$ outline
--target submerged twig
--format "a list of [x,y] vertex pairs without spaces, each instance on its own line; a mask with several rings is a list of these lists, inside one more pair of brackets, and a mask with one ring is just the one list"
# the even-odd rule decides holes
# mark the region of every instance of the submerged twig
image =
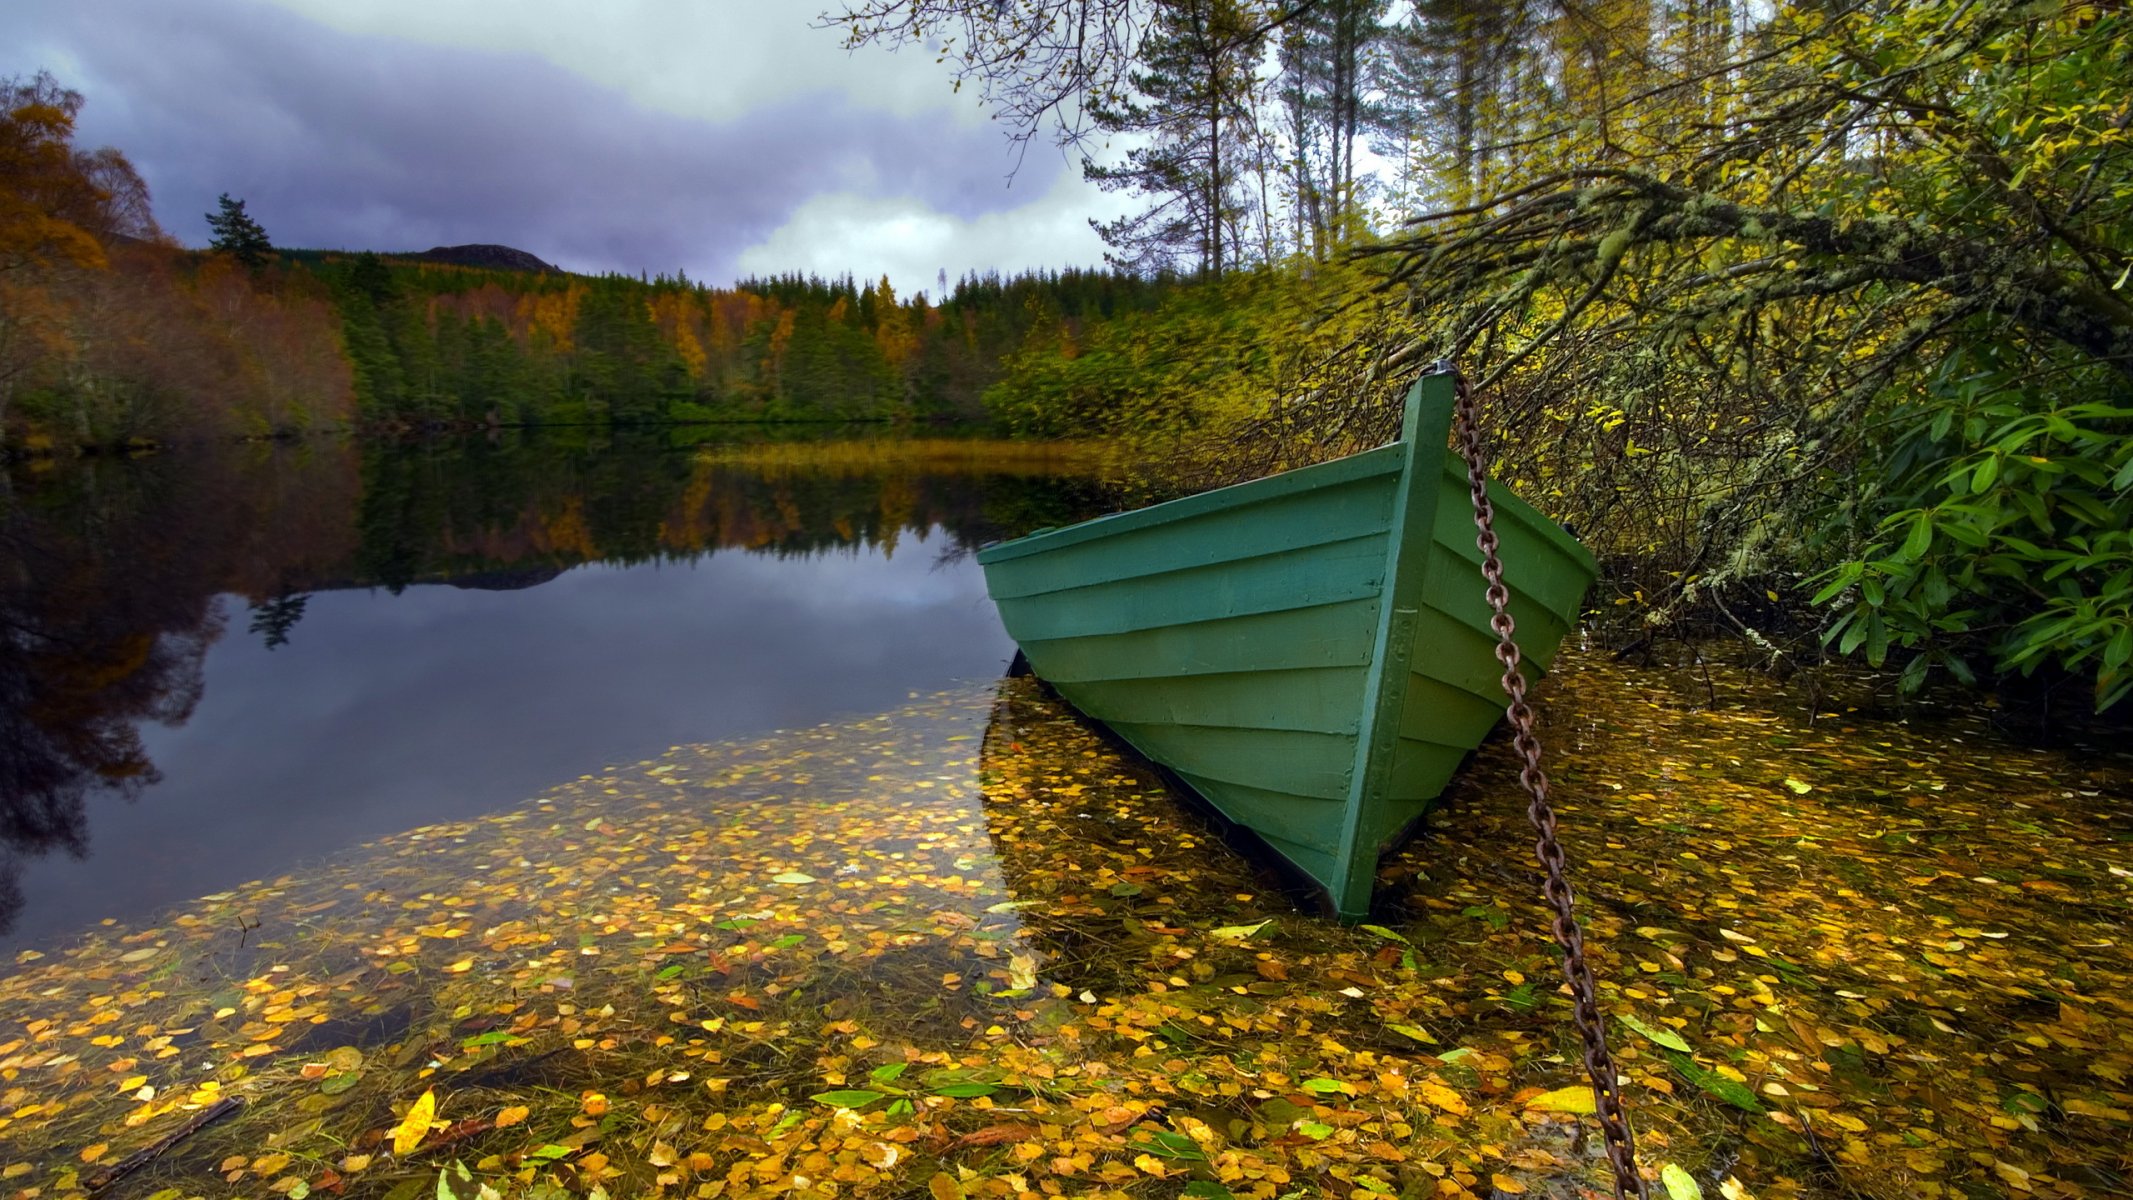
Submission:
[[185,1124],[148,1146],[90,1177],[86,1182],[87,1189],[93,1193],[103,1190],[158,1158],[180,1143],[196,1134],[209,1125],[243,1107],[245,1101],[237,1097],[224,1097],[204,1109]]

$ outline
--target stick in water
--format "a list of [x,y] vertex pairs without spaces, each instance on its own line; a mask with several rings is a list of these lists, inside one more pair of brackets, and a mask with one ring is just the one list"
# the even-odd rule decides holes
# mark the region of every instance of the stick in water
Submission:
[[151,1162],[214,1122],[242,1107],[245,1101],[235,1097],[225,1097],[204,1109],[185,1124],[148,1146],[90,1177],[86,1184],[90,1193],[100,1191]]

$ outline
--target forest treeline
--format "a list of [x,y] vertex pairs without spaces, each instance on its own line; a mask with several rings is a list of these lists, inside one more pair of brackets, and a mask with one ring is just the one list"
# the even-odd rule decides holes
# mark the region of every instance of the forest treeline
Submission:
[[864,420],[980,417],[1005,360],[1036,330],[1049,337],[1157,306],[1177,280],[1105,269],[966,276],[937,297],[896,295],[888,280],[783,276],[712,288],[677,275],[651,278],[483,268],[365,252],[273,251],[266,232],[235,200],[207,218],[219,249],[186,251],[157,226],[144,185],[120,151],[74,146],[72,125],[84,98],[43,73],[0,90],[0,452],[81,449],[214,436],[279,436],[325,429],[366,430],[773,420]]

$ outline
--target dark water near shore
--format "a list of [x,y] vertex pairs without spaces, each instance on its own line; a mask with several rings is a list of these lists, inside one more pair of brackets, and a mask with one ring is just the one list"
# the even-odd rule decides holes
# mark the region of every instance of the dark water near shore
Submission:
[[1011,653],[968,551],[1002,535],[1100,512],[1121,502],[1079,459],[1041,452],[989,456],[945,443],[838,442],[831,450],[465,440],[414,446],[233,447],[18,471],[0,507],[0,952],[51,943],[105,918],[132,919],[415,824],[469,817],[520,801],[546,785],[688,742],[791,727],[893,706],[915,690],[1000,675]]

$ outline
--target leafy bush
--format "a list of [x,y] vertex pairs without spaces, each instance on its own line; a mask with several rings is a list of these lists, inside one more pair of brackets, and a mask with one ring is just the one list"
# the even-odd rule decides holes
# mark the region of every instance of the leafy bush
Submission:
[[1936,664],[1968,682],[1981,664],[1993,672],[2029,674],[2046,665],[2092,680],[2097,709],[2109,708],[2133,688],[2133,443],[2133,409],[2115,377],[2100,367],[2060,364],[2058,371],[2017,370],[2013,353],[1991,344],[1951,353],[1921,398],[1897,410],[1876,468],[1845,516],[1850,526],[1872,531],[1846,561],[1825,573],[1817,603],[1834,602],[1838,612],[1825,637],[1846,654],[1859,652],[1879,666],[1894,647],[1915,651],[1902,678],[1914,688]]

